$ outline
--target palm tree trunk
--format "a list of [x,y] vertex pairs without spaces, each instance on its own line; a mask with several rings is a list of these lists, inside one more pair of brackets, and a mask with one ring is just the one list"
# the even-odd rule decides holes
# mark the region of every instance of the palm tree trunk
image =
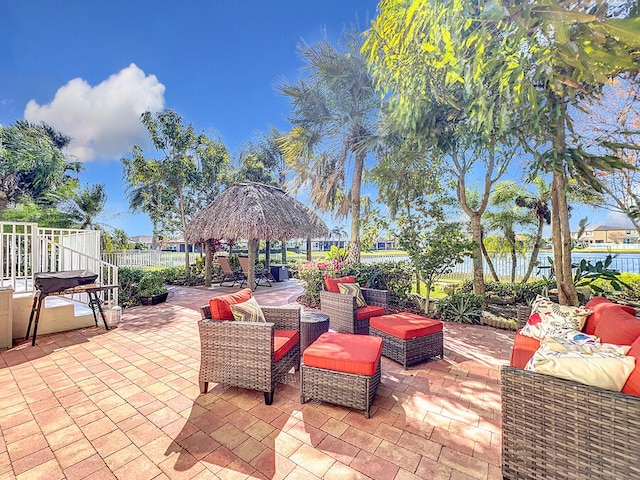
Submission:
[[498,282],[500,281],[499,277],[496,272],[493,262],[489,255],[484,242],[484,234],[482,229],[481,231],[482,239],[480,244],[483,256],[485,261],[486,261],[494,281]]
[[511,251],[511,283],[515,283],[516,272],[517,268],[517,254],[515,246],[512,246]]
[[521,283],[526,283],[529,279],[534,267],[536,266],[541,243],[544,225],[544,220],[542,217],[538,217],[538,227],[534,243],[526,273]]
[[351,191],[351,240],[349,244],[349,251],[347,259],[349,263],[360,263],[360,251],[361,247],[360,238],[360,222],[361,200],[361,191],[362,175],[364,166],[365,154],[358,151],[356,155],[352,182]]
[[307,248],[306,257],[307,261],[311,261],[312,260],[312,256],[311,249],[312,243],[311,238],[307,238],[306,240]]

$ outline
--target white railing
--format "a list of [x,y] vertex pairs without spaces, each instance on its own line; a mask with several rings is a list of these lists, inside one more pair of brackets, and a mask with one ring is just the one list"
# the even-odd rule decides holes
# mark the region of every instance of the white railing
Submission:
[[[100,232],[73,229],[39,228],[36,223],[16,222],[0,222],[0,286],[11,286],[16,293],[33,293],[35,289],[33,282],[33,273],[85,269],[98,273],[98,280],[103,284],[118,284],[118,268],[100,260]],[[117,289],[105,293],[104,298],[117,304]]]
[[184,266],[185,262],[185,256],[184,252],[176,252],[152,250],[126,250],[102,254],[102,260],[119,267],[161,267]]
[[[39,272],[53,272],[69,270],[87,270],[99,274],[96,282],[105,285],[118,285],[118,267],[63,245],[53,242],[46,238],[39,238],[38,242],[39,246],[39,253],[37,265]],[[103,299],[117,306],[118,296],[118,289],[114,289],[105,291]]]

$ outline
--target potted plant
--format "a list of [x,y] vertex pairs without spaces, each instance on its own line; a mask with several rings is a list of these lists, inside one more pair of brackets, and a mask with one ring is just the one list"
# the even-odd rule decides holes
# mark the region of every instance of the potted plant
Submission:
[[168,294],[168,292],[164,284],[164,279],[160,271],[150,271],[143,275],[138,285],[138,295],[143,305],[154,305],[166,301]]

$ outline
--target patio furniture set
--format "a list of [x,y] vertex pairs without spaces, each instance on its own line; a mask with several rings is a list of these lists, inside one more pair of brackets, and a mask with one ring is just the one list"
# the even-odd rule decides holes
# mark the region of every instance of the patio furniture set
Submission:
[[[333,295],[322,296],[321,313],[302,313],[298,307],[261,307],[253,300],[249,289],[211,299],[208,305],[202,306],[199,327],[201,342],[201,364],[199,378],[201,392],[206,393],[210,382],[263,391],[266,405],[272,404],[275,385],[283,380],[292,369],[300,370],[301,389],[300,402],[304,403],[309,400],[324,401],[364,411],[367,419],[381,378],[381,355],[403,364],[404,368],[443,355],[443,338],[441,322],[409,313],[387,314],[387,291],[362,288],[361,292],[373,305],[356,306],[356,297],[350,294],[328,291]],[[337,290],[340,284],[351,284],[350,289],[356,288],[353,276],[324,282],[327,289]],[[349,315],[344,314],[336,305],[340,305]]]

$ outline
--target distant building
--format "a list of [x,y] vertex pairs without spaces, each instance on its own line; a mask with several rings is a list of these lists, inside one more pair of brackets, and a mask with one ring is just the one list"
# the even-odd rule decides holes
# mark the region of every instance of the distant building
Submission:
[[[181,239],[173,239],[164,241],[162,247],[162,251],[181,252],[185,252],[185,248],[184,239],[180,238]],[[196,252],[202,251],[200,245],[189,244],[188,246],[191,253]]]
[[592,227],[587,227],[581,237],[577,239],[580,243],[592,245],[593,244],[611,243],[620,244],[633,244],[637,243],[640,236],[639,232],[635,228],[627,226],[611,225],[604,225],[600,224]]
[[374,246],[375,251],[376,250],[394,250],[396,249],[395,240],[396,239],[384,237],[379,237],[376,242]]
[[153,249],[153,236],[149,235],[139,235],[137,236],[129,237],[129,242],[135,245],[139,245],[143,246],[143,249]]

